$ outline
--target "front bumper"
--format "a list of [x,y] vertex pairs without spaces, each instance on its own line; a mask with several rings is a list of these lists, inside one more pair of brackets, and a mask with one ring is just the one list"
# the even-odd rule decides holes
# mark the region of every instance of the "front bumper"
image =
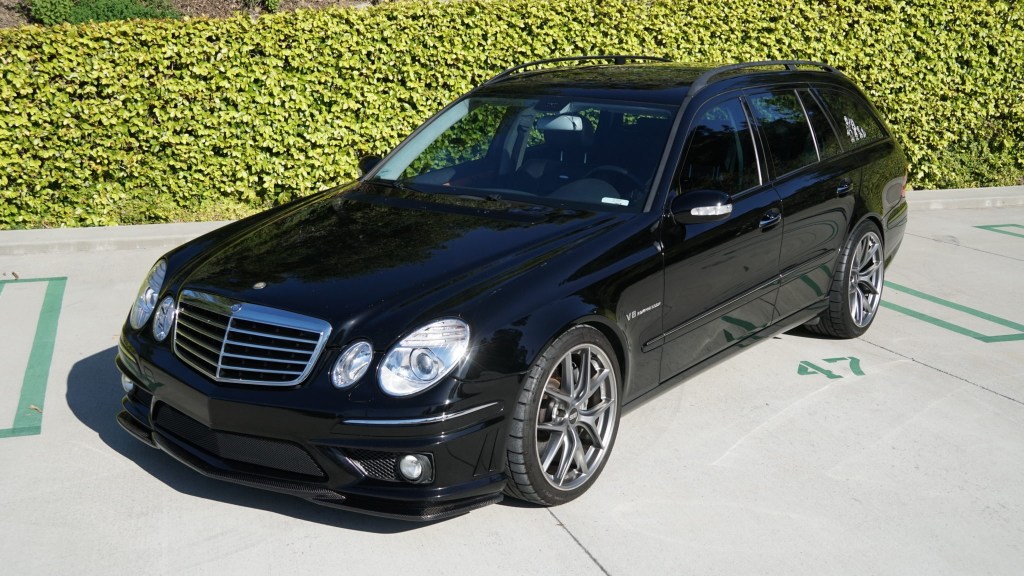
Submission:
[[[457,515],[501,500],[505,482],[504,449],[507,432],[505,391],[514,390],[517,376],[476,387],[473,397],[454,402],[443,414],[413,419],[404,415],[387,419],[353,407],[332,407],[324,401],[324,394],[298,387],[288,390],[255,390],[242,387],[216,386],[177,360],[169,350],[152,349],[142,344],[146,354],[140,354],[130,332],[123,333],[116,365],[136,385],[122,400],[123,409],[116,418],[120,425],[136,438],[167,453],[205,476],[296,496],[318,504],[387,517],[429,521]],[[419,484],[405,481],[397,471],[397,461],[405,454],[426,454],[434,465],[431,479]]]

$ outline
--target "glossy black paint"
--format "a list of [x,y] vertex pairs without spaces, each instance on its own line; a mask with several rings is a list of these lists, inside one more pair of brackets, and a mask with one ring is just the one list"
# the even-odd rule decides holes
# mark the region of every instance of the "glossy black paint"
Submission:
[[[856,90],[837,75],[814,71],[761,72],[727,77],[693,96],[687,88],[704,69],[658,64],[556,69],[514,76],[478,89],[476,94],[505,95],[547,94],[680,105],[673,133],[643,213],[585,211],[563,205],[437,195],[359,180],[234,223],[166,254],[168,275],[161,295],[177,296],[186,288],[323,319],[332,325],[332,335],[309,378],[298,386],[275,388],[214,383],[179,360],[168,342],[155,342],[148,324],[137,332],[125,323],[117,364],[137,385],[125,399],[121,422],[137,437],[159,447],[203,474],[303,497],[322,504],[403,518],[438,519],[499,500],[504,484],[504,452],[508,418],[528,369],[545,346],[572,325],[587,323],[606,333],[624,370],[622,399],[628,406],[772,333],[809,320],[821,310],[838,253],[854,225],[868,218],[882,229],[888,262],[899,247],[906,221],[906,202],[900,197],[907,163],[892,138],[783,176],[773,174],[763,142],[759,141],[761,185],[728,197],[734,209],[729,217],[682,224],[672,213],[681,161],[697,109],[710,100],[764,86],[837,85]],[[381,392],[375,369],[387,350],[416,327],[441,317],[459,317],[471,325],[471,352],[449,377],[422,393],[400,399]],[[155,425],[153,410],[171,406],[203,427],[217,432],[283,441],[307,451],[324,474],[317,478],[221,458]],[[354,450],[430,454],[436,467],[433,482],[418,485],[369,478],[349,458]],[[375,359],[364,379],[345,391],[332,386],[328,373],[344,346],[360,338],[372,341]]]

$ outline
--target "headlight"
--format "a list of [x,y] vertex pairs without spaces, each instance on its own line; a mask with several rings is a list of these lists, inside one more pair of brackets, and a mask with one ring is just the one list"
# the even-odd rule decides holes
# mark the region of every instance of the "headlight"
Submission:
[[371,344],[364,340],[351,344],[342,352],[331,371],[332,382],[336,388],[345,388],[354,384],[366,373],[372,359],[373,353]]
[[176,312],[174,299],[170,296],[164,298],[157,309],[153,323],[153,333],[154,337],[158,342],[162,342],[169,335]]
[[464,321],[456,319],[445,319],[433,322],[418,329],[402,340],[387,353],[379,370],[380,385],[385,392],[394,396],[405,396],[419,392],[433,385],[446,376],[466,354],[469,340],[469,327]]
[[148,321],[156,306],[158,297],[164,281],[167,267],[165,260],[160,260],[153,266],[139,290],[131,311],[129,320],[132,328],[138,330]]

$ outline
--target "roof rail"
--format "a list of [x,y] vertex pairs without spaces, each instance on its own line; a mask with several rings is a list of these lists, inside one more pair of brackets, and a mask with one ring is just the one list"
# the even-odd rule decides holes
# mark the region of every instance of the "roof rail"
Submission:
[[496,75],[484,82],[483,85],[487,85],[509,77],[527,68],[543,64],[576,61],[610,61],[614,64],[619,65],[625,64],[629,61],[647,61],[670,62],[671,60],[667,58],[636,55],[601,55],[597,56],[583,56],[554,58],[538,60],[529,62],[505,69]]
[[796,70],[800,67],[815,67],[834,74],[842,74],[835,68],[823,63],[810,61],[796,60],[775,60],[771,61],[762,61],[725,65],[714,68],[703,73],[694,81],[689,90],[689,95],[694,95],[708,85],[714,77],[736,70],[740,70],[760,67],[781,66],[788,70]]

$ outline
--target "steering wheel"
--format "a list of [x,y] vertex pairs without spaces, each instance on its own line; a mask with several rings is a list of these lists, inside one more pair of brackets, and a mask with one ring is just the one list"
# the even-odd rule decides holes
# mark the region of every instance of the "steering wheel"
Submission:
[[[643,191],[645,184],[641,180],[624,168],[616,165],[602,165],[596,167],[585,174],[584,178],[597,178],[606,181],[613,186],[621,193],[625,190],[628,192],[622,196],[630,200],[636,191]],[[597,176],[599,174],[607,174],[612,178]],[[619,186],[626,183],[625,187]]]

